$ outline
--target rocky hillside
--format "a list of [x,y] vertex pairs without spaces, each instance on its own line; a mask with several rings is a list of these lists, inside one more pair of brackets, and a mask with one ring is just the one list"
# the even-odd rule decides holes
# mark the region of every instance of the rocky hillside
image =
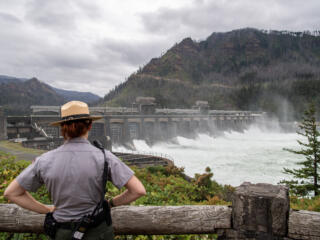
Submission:
[[105,105],[130,105],[136,96],[151,96],[156,97],[159,106],[166,107],[191,107],[196,100],[205,100],[209,102],[211,109],[225,109],[262,110],[274,113],[279,116],[285,113],[292,112],[290,118],[298,117],[300,112],[304,109],[307,103],[313,100],[320,102],[320,97],[317,93],[320,89],[320,33],[276,31],[264,31],[247,28],[224,33],[214,33],[205,40],[197,43],[188,37],[171,48],[161,57],[152,59],[148,64],[129,77],[127,81],[118,86],[104,97]]
[[100,99],[98,96],[91,93],[82,92],[70,91],[54,88],[42,82],[35,78],[29,79],[24,79],[5,76],[0,76],[0,106],[2,106],[7,114],[28,114],[30,110],[30,105],[60,105],[68,101],[73,100],[77,100],[84,101],[90,103],[97,101]]

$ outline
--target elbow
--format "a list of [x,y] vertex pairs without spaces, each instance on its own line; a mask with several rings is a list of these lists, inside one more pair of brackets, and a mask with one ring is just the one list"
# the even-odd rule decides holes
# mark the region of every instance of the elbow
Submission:
[[126,187],[134,199],[136,199],[138,198],[146,195],[146,191],[145,188],[141,182],[134,176],[127,182]]
[[6,199],[12,201],[10,202],[15,202],[16,199],[21,196],[25,193],[25,190],[20,186],[16,180],[13,180],[5,190],[3,194]]
[[7,188],[4,193],[4,198],[6,198],[8,200],[12,201],[12,196],[9,192]]
[[138,193],[139,197],[142,197],[146,195],[146,191],[144,187],[142,188],[144,189],[140,189]]
[[146,189],[145,189],[143,185],[142,187],[138,189],[137,194],[139,197],[142,197],[146,195],[147,193]]
[[138,198],[142,197],[146,195],[146,191],[144,187],[137,189],[134,191],[134,196],[135,194],[136,198]]

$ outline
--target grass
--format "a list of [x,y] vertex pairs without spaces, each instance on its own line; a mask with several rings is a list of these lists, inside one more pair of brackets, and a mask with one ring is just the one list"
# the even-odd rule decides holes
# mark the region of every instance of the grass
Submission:
[[43,150],[39,150],[37,149],[27,148],[23,147],[21,143],[16,143],[8,141],[0,141],[0,147],[3,147],[9,150],[14,151],[18,151],[24,153],[28,153],[35,154],[39,155],[47,151]]
[[315,211],[320,212],[320,196],[309,198],[300,198],[296,196],[290,196],[290,207],[295,210],[302,210]]

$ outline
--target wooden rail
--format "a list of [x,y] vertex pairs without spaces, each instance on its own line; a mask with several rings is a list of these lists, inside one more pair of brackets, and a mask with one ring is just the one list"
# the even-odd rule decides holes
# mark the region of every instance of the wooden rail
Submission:
[[[276,186],[268,184],[255,184],[245,183],[236,189],[233,198],[232,207],[224,206],[205,206],[201,205],[185,206],[125,206],[113,208],[112,211],[113,227],[116,234],[124,235],[131,234],[157,235],[180,234],[194,234],[217,233],[219,239],[255,239],[278,240],[301,239],[320,240],[320,212],[302,211],[295,211],[289,209],[288,189],[283,186]],[[23,209],[13,204],[0,204],[0,232],[24,232],[43,233],[43,226],[44,215],[34,213]]]
[[[161,207],[157,206],[121,206],[112,209],[113,228],[116,234],[170,234],[213,233],[218,229],[226,229],[231,228],[231,208],[224,206],[165,206]],[[43,233],[43,227],[44,215],[31,212],[21,208],[14,204],[0,204],[0,231],[7,232],[24,232]]]
[[292,239],[305,239],[320,240],[320,212],[302,211],[291,211],[289,217],[288,236]]

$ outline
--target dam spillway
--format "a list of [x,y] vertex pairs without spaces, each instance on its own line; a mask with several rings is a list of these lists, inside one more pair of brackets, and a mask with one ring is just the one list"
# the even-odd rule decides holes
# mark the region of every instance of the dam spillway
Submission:
[[[265,112],[241,111],[209,110],[207,104],[201,101],[192,109],[160,109],[156,108],[154,103],[140,101],[139,106],[125,107],[90,107],[90,114],[102,116],[102,119],[94,122],[89,136],[89,140],[98,139],[105,145],[124,145],[129,143],[134,139],[142,139],[151,144],[160,141],[167,141],[177,136],[181,136],[189,138],[195,137],[197,133],[207,133],[211,135],[217,134],[221,131],[232,130],[237,131],[241,131],[254,122],[262,120],[265,115]],[[41,149],[41,137],[44,146],[50,142],[50,148],[62,143],[59,127],[50,126],[49,123],[60,119],[60,106],[31,106],[31,114],[28,116],[8,116],[0,119],[5,119],[5,124],[0,124],[5,130],[6,136],[1,137],[6,139],[22,138],[27,140],[33,147],[35,143]]]

